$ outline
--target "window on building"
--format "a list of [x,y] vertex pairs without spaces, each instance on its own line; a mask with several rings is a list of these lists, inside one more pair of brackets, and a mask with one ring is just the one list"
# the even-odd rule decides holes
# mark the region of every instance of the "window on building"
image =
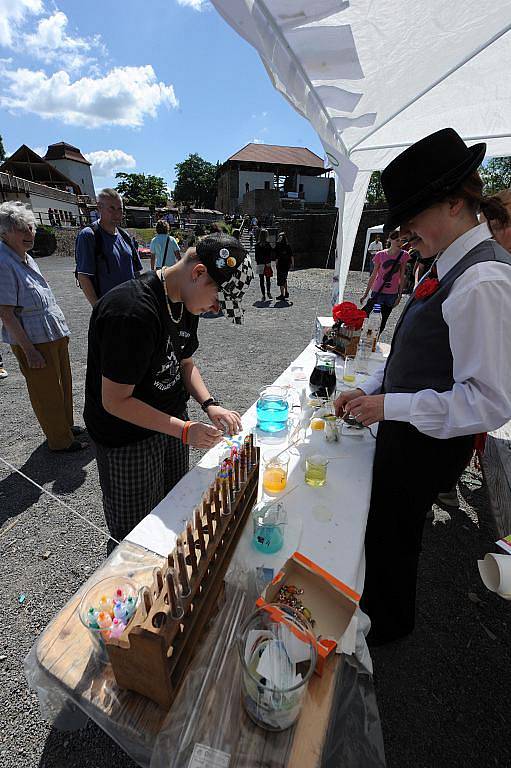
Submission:
[[265,190],[269,190],[270,188],[270,183],[269,181],[265,181],[264,184],[264,188]]
[[299,192],[302,193],[304,192],[304,187],[303,183],[300,183],[299,186]]

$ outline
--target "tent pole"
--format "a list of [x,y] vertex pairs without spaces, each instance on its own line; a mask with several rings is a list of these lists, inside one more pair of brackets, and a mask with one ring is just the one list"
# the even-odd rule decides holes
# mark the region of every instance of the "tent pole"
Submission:
[[350,157],[352,152],[361,144],[363,143],[371,136],[399,115],[425,95],[435,87],[442,82],[468,62],[508,32],[511,28],[511,24],[508,24],[504,29],[497,33],[471,53],[464,58],[431,84],[420,92],[398,110],[396,111],[380,124],[374,127],[362,138],[353,145],[349,150],[348,157]]

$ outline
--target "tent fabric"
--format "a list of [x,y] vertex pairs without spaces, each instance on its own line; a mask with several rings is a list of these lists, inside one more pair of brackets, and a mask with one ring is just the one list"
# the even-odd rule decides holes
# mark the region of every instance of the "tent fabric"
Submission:
[[382,169],[407,146],[431,132],[450,125],[470,144],[485,140],[488,144],[487,157],[511,155],[511,60],[511,0],[431,0],[426,4],[411,0],[359,0],[355,3],[333,0],[211,0],[225,20],[258,51],[273,84],[299,113],[308,119],[322,141],[329,163],[336,171],[341,207],[338,239],[339,287],[342,294],[371,171]]

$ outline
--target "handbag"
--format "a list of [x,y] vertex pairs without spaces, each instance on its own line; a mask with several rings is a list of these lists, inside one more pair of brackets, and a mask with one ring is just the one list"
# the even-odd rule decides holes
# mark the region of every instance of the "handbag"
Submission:
[[269,264],[264,265],[264,269],[263,273],[265,277],[267,277],[271,278],[273,275],[273,271],[271,265],[272,264],[267,263]]
[[264,274],[265,266],[264,264],[256,264],[256,274],[258,275],[262,275]]
[[397,270],[400,265],[401,257],[403,250],[400,251],[394,262],[388,271],[385,273],[381,287],[382,288],[389,288],[391,284],[391,279],[394,274]]

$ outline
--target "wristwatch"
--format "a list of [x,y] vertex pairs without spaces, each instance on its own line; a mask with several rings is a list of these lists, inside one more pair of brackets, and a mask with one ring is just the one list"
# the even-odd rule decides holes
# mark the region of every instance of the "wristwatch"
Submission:
[[215,398],[211,397],[210,398],[203,402],[201,405],[202,410],[206,413],[208,408],[213,405],[215,406],[219,406],[221,404]]

